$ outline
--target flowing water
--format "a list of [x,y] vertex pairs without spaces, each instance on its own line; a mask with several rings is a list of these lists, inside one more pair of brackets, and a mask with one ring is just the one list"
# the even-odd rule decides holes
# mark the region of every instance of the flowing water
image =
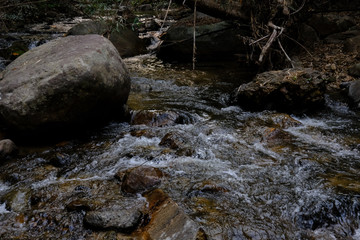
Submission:
[[[327,109],[311,115],[291,116],[270,111],[256,112],[243,111],[240,107],[228,105],[231,91],[242,83],[251,80],[251,72],[235,63],[224,63],[199,65],[196,71],[189,70],[188,66],[173,66],[164,64],[152,56],[142,56],[125,60],[132,74],[132,90],[128,103],[133,111],[144,110],[171,111],[180,114],[183,119],[181,123],[163,126],[131,125],[127,123],[112,123],[82,139],[72,140],[41,148],[23,148],[19,157],[0,166],[0,239],[14,237],[28,239],[45,238],[72,239],[85,239],[92,234],[82,227],[81,216],[64,211],[64,206],[76,195],[90,193],[100,201],[116,199],[120,188],[114,179],[115,172],[141,165],[153,166],[162,170],[166,175],[160,187],[196,222],[202,227],[210,239],[360,239],[360,133],[359,114],[349,109],[345,104],[327,98]],[[180,137],[182,145],[176,150],[158,144],[168,132]],[[146,134],[139,135],[133,133],[142,132]]]

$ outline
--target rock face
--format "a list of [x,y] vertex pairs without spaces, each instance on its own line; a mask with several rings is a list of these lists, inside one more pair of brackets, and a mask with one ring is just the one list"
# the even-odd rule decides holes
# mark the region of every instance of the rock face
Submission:
[[106,36],[111,41],[118,51],[121,57],[129,57],[145,53],[146,51],[145,45],[143,41],[139,38],[135,32],[128,28],[124,27],[120,27],[116,30],[104,21],[90,21],[84,22],[78,24],[69,30],[67,34],[70,35],[78,35],[97,34]]
[[121,114],[123,107],[127,100],[130,88],[130,79],[129,74],[116,49],[109,40],[98,35],[86,35],[84,36],[72,36],[55,40],[33,49],[19,57],[6,68],[0,77],[0,113],[1,117],[7,125],[16,130],[28,130],[80,126],[105,120]]
[[[241,54],[245,53],[245,45],[240,41],[238,36],[243,36],[249,33],[246,30],[238,29],[231,24],[209,16],[200,13],[197,14],[196,33],[196,59],[202,61],[212,59],[225,59],[234,58],[235,54]],[[170,61],[184,61],[191,62],[193,51],[193,16],[183,19],[170,27],[163,39],[164,41],[161,46],[157,55],[160,58]]]
[[237,90],[235,94],[235,101],[245,109],[257,111],[267,109],[271,109],[288,112],[303,112],[309,110],[313,110],[323,105],[324,101],[324,95],[326,88],[326,80],[320,73],[310,69],[285,69],[285,70],[265,72],[257,75],[254,80],[249,83],[241,85]]

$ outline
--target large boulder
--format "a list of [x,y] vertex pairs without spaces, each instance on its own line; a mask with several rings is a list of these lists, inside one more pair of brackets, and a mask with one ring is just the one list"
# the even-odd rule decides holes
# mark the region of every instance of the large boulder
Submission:
[[120,26],[116,28],[110,24],[104,21],[89,21],[83,22],[78,24],[72,28],[68,31],[67,35],[78,35],[97,34],[106,36],[111,41],[118,51],[121,57],[129,57],[137,55],[146,53],[146,49],[144,41],[138,37],[138,35],[133,31],[125,26]]
[[[196,59],[200,61],[226,59],[231,59],[246,52],[246,46],[239,38],[239,36],[249,35],[248,30],[241,29],[228,22],[199,13],[197,13],[196,28]],[[158,57],[168,61],[180,61],[191,62],[193,54],[193,16],[190,16],[179,21],[171,26],[163,38],[163,42],[157,54]]]
[[71,36],[52,41],[33,49],[19,57],[4,70],[0,77],[0,115],[3,121],[11,128],[22,131],[27,130],[85,126],[115,117],[121,117],[130,89],[130,79],[128,71],[115,47],[104,37],[97,35],[87,35],[85,36]]
[[235,102],[242,106],[244,109],[257,111],[266,109],[297,113],[316,109],[324,104],[324,95],[326,88],[326,80],[321,73],[311,69],[288,69],[276,71],[271,71],[258,74],[252,81],[246,84],[242,84],[237,90],[235,94]]

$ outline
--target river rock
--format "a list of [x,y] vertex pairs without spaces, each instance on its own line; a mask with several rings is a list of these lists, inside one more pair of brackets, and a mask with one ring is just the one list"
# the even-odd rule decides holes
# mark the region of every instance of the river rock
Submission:
[[289,115],[282,113],[277,113],[272,115],[270,120],[271,122],[275,127],[284,129],[292,127],[297,127],[303,124]]
[[104,21],[89,21],[83,22],[78,24],[72,28],[68,31],[67,35],[78,35],[97,34],[106,36],[111,41],[118,51],[121,57],[129,57],[137,55],[146,53],[146,49],[144,41],[141,40],[135,32],[125,26],[121,26],[115,29],[111,24]]
[[80,127],[99,122],[115,117],[121,116],[130,91],[130,77],[125,65],[114,46],[105,38],[98,35],[87,35],[85,36],[71,36],[52,41],[31,50],[19,57],[5,69],[0,80],[0,114],[7,125],[17,130],[52,129],[61,129],[67,127]]
[[190,120],[187,116],[170,111],[150,110],[141,110],[139,111],[135,111],[132,113],[131,122],[132,125],[145,125],[155,127],[160,127],[171,126],[177,124],[181,124],[188,123],[191,121]]
[[[212,59],[214,60],[234,58],[235,54],[240,54],[245,53],[245,45],[240,41],[238,36],[244,36],[248,34],[247,30],[237,28],[233,25],[227,22],[199,13],[197,14],[196,33],[196,59],[200,61]],[[172,25],[162,39],[164,41],[161,46],[157,54],[158,57],[168,61],[186,61],[191,62],[193,53],[193,16],[179,20],[176,24]]]
[[356,77],[360,77],[360,63],[358,63],[350,67],[349,71],[349,75]]
[[161,190],[157,189],[149,193],[146,197],[148,199],[151,216],[150,222],[148,224],[145,228],[143,235],[149,237],[145,239],[152,239],[163,240],[167,239],[176,240],[193,240],[197,239],[199,232],[199,226],[185,214],[185,212],[171,199]]
[[142,166],[131,169],[125,173],[123,177],[121,177],[122,173],[121,172],[117,174],[122,180],[122,185],[121,187],[122,191],[130,193],[141,193],[154,189],[160,185],[163,174],[159,169],[148,166]]
[[4,158],[6,158],[15,154],[18,152],[18,148],[17,147],[13,141],[9,139],[2,139],[4,140],[0,140],[0,160]]
[[145,200],[140,199],[125,198],[127,199],[123,199],[119,205],[114,205],[107,208],[100,209],[95,211],[90,211],[86,213],[84,220],[85,225],[92,229],[97,230],[115,230],[126,233],[130,233],[138,227],[142,219],[143,213],[145,210]]
[[325,101],[324,96],[327,82],[324,76],[315,70],[299,68],[297,69],[288,69],[275,71],[271,71],[258,74],[252,81],[246,84],[242,84],[237,90],[235,94],[235,102],[242,106],[245,109],[258,111],[268,109],[289,112],[304,112],[308,110],[313,110],[323,106]]
[[358,80],[350,83],[348,87],[348,95],[357,106],[359,109],[360,107],[360,80]]

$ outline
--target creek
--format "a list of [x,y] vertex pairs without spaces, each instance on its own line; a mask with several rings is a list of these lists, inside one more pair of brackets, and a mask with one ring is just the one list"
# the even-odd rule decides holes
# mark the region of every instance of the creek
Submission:
[[[151,166],[161,169],[165,177],[160,187],[196,222],[202,227],[210,239],[360,239],[360,132],[359,113],[352,111],[346,104],[327,98],[326,109],[312,114],[290,116],[272,111],[250,112],[229,104],[230,94],[239,85],[250,80],[253,73],[236,62],[206,63],[198,65],[195,71],[190,70],[190,66],[165,64],[152,55],[124,59],[132,75],[132,89],[128,102],[129,107],[135,111],[146,110],[169,111],[181,114],[183,121],[175,125],[159,126],[136,125],[114,122],[79,139],[72,139],[48,146],[22,146],[18,157],[0,165],[0,239],[92,239],[93,233],[82,225],[83,214],[65,211],[67,203],[82,197],[90,198],[99,204],[109,201],[118,200],[121,194],[119,185],[114,178],[116,172],[142,165]],[[158,144],[167,133],[174,133],[181,137],[182,145],[179,149],[172,149]],[[281,134],[270,135],[277,130]],[[297,123],[287,125],[287,121]]]

